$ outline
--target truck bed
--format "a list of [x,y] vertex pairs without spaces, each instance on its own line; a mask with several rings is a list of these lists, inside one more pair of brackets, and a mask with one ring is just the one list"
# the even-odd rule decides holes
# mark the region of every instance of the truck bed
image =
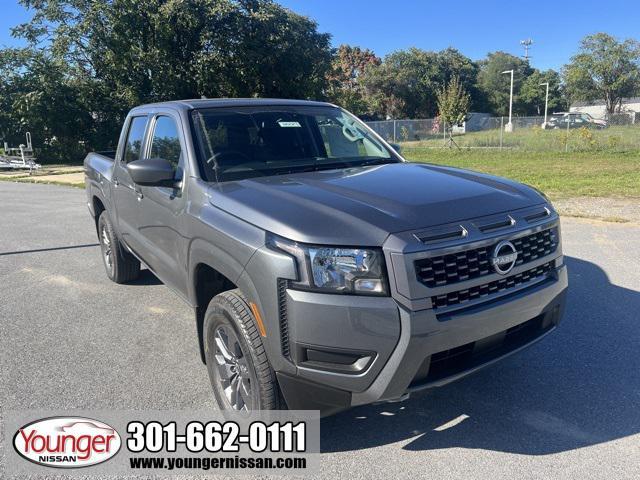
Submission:
[[114,163],[115,151],[110,151],[108,152],[93,152],[88,154],[84,160],[85,174],[89,178],[99,181],[101,177],[111,182]]

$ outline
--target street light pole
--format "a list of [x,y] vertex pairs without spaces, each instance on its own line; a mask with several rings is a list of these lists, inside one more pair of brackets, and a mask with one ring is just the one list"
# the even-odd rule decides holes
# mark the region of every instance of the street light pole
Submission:
[[510,90],[509,113],[509,120],[506,126],[505,127],[505,131],[508,132],[513,132],[512,117],[513,92],[514,74],[514,70],[513,69],[511,70],[507,70],[500,73],[505,74],[510,73],[511,77]]
[[540,84],[540,86],[545,85],[546,85],[545,107],[544,121],[543,126],[542,128],[545,129],[547,125],[547,118],[548,106],[549,86],[549,82],[544,82]]

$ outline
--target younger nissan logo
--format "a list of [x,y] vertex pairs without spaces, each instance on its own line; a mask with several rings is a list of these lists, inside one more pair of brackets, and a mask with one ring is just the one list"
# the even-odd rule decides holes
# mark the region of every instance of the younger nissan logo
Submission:
[[513,268],[515,266],[518,255],[516,248],[510,241],[502,241],[496,245],[491,258],[490,261],[496,272],[502,275],[508,274]]
[[107,424],[93,419],[81,417],[49,417],[29,423],[19,428],[13,439],[14,448],[20,456],[31,462],[49,467],[62,468],[76,468],[99,464],[108,460],[117,454],[121,446],[121,439],[117,431]]

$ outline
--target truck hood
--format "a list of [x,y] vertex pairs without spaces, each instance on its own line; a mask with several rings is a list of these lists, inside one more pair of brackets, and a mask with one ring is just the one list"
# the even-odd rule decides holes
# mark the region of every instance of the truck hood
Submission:
[[222,183],[210,186],[210,201],[212,205],[270,232],[299,242],[332,245],[381,246],[389,234],[423,228],[517,209],[543,203],[544,199],[532,188],[505,179],[464,170],[423,164],[399,163],[374,166],[264,177]]

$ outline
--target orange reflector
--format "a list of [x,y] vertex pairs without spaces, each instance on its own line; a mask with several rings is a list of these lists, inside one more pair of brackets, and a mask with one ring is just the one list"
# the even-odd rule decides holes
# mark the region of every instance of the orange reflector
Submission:
[[258,308],[256,304],[250,301],[249,305],[252,312],[256,321],[260,334],[262,337],[266,337],[266,331],[264,326],[263,321],[260,315]]

